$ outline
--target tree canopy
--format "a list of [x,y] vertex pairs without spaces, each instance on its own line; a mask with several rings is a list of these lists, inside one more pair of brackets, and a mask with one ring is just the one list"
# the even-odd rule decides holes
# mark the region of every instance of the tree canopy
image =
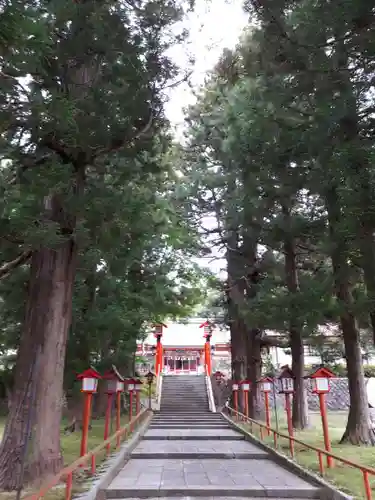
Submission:
[[[186,196],[190,199],[191,217],[215,217],[216,226],[201,229],[214,245],[225,248],[228,279],[222,286],[232,338],[232,353],[236,378],[247,376],[253,381],[252,412],[256,409],[257,393],[256,383],[261,371],[261,351],[272,345],[291,346],[293,372],[296,377],[296,394],[293,420],[296,427],[304,425],[303,377],[304,373],[303,342],[323,345],[331,340],[321,334],[321,328],[335,329],[337,337],[342,334],[348,371],[351,405],[347,429],[343,438],[352,442],[374,442],[369,423],[363,374],[361,342],[374,335],[374,257],[373,100],[373,63],[374,59],[373,30],[374,9],[363,2],[281,2],[246,2],[248,13],[258,20],[258,26],[247,29],[235,50],[226,50],[206,82],[188,116],[187,144],[185,151]],[[267,336],[269,329],[278,332],[278,338]]]

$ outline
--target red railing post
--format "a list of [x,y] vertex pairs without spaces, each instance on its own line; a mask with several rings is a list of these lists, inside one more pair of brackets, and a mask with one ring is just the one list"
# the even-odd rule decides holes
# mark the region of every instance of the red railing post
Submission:
[[287,417],[287,421],[289,438],[289,444],[291,456],[293,459],[294,455],[294,445],[293,434],[292,416],[290,400],[290,395],[289,393],[285,393],[285,408]]
[[362,470],[363,476],[364,486],[365,488],[366,500],[372,500],[372,494],[371,487],[370,485],[368,472],[366,470]]
[[321,475],[323,476],[324,474],[324,464],[322,454],[321,452],[318,452],[319,469]]
[[[346,465],[361,471],[363,476],[363,480],[366,500],[372,500],[372,491],[369,476],[370,474],[375,477],[375,468],[366,467],[334,454],[330,452],[316,447],[294,438],[292,429],[292,436],[289,432],[288,435],[282,433],[270,427],[270,431],[273,433],[273,437],[275,448],[277,447],[278,436],[289,440],[290,446],[290,451],[293,458],[294,458],[294,442],[298,443],[307,448],[316,452],[318,456],[319,468],[320,473],[323,477],[325,470],[324,461],[324,457],[323,455]],[[252,427],[253,422],[260,427],[260,432],[262,436],[262,430],[265,426],[249,418],[246,419]],[[234,412],[233,408],[229,407],[227,409],[231,416]],[[236,412],[236,417],[244,417],[241,413]],[[38,498],[31,497],[25,500],[38,500]]]
[[[325,398],[325,393],[319,393],[319,399],[321,415],[323,432],[324,442],[325,448],[327,452],[331,453],[331,445],[329,436],[329,432],[327,414]],[[334,464],[331,456],[327,454],[327,464],[328,468],[332,468]]]
[[[121,393],[119,390],[116,394],[116,429],[117,433],[120,430],[121,426]],[[116,445],[117,449],[120,445],[121,440],[121,436],[119,435],[118,435],[116,443]]]
[[90,419],[91,411],[92,392],[85,392],[84,407],[83,412],[82,433],[80,453],[81,458],[87,453],[88,437],[88,431]]
[[270,434],[270,417],[269,398],[269,392],[267,391],[264,392],[265,404],[266,422],[267,428],[267,432],[269,436]]
[[65,496],[65,500],[70,500],[72,496],[73,482],[73,474],[71,471],[67,476],[66,481]]
[[95,454],[92,454],[91,459],[91,474],[94,475],[96,471],[96,458]]
[[[104,435],[104,441],[108,439],[109,435],[110,423],[111,411],[112,407],[113,393],[108,393],[107,396],[107,403],[105,416]],[[108,443],[106,447],[106,450],[107,456],[110,452],[110,443]]]
[[129,393],[129,403],[130,407],[129,412],[129,421],[130,425],[129,428],[132,433],[132,422],[133,404],[133,390],[130,390]]

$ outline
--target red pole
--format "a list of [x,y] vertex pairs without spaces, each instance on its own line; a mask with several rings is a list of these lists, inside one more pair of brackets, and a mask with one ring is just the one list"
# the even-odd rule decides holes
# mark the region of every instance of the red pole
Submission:
[[136,392],[136,414],[137,416],[140,412],[140,392],[138,389]]
[[[323,393],[319,393],[319,399],[321,416],[322,422],[324,441],[326,451],[331,452],[331,445],[329,435],[328,422],[327,415],[325,398],[325,394]],[[328,468],[332,468],[334,465],[332,457],[327,455],[327,464]]]
[[238,390],[234,390],[233,392],[234,408],[237,413],[236,414],[236,418],[238,421]]
[[92,392],[85,392],[84,404],[83,411],[82,434],[81,440],[80,457],[84,456],[87,452],[88,438],[88,432],[91,410]]
[[[111,412],[113,396],[113,393],[108,393],[107,396],[107,403],[105,417],[104,436],[104,440],[108,439],[109,435],[110,421]],[[107,454],[109,454],[110,448],[110,444],[106,445]]]
[[210,342],[207,342],[207,348],[208,370],[208,374],[210,377],[212,372],[211,361],[211,346]]
[[210,351],[211,351],[210,347],[210,343],[211,342],[207,341],[205,343],[205,364],[207,372],[206,375],[210,376],[211,374],[211,360]]
[[[119,391],[117,391],[116,396],[116,431],[119,431],[121,427],[121,392]],[[117,439],[117,444],[116,442],[117,448],[120,444],[120,436],[118,436]]]
[[249,393],[246,389],[244,392],[244,397],[245,415],[248,419],[249,413],[249,409],[248,407],[249,399],[248,397]]
[[[293,438],[293,433],[292,416],[290,400],[290,395],[289,393],[285,393],[285,408],[287,417],[288,433],[290,437]],[[294,457],[294,441],[291,439],[289,440],[290,446],[290,448],[291,456]]]
[[130,425],[129,427],[131,432],[132,430],[132,426],[131,421],[132,421],[133,403],[133,390],[130,390],[129,395],[129,402],[130,406],[129,413],[129,418]]
[[156,349],[155,358],[155,373],[157,377],[159,374],[159,340],[157,339]]
[[163,370],[164,360],[163,346],[160,341],[160,362],[159,360],[160,366],[160,372],[161,374]]
[[265,402],[265,403],[266,423],[268,435],[270,435],[270,416],[269,399],[269,395],[268,391],[266,392],[264,392]]

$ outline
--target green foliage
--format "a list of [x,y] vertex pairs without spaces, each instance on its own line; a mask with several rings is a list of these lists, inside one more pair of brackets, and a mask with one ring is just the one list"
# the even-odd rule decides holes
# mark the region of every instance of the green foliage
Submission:
[[[56,247],[70,237],[78,243],[79,251],[73,298],[73,315],[66,362],[66,387],[71,389],[76,373],[93,363],[102,371],[114,363],[124,372],[130,372],[136,343],[154,319],[189,315],[206,294],[208,273],[189,263],[189,258],[197,253],[199,246],[198,232],[187,219],[178,200],[178,186],[173,171],[173,146],[164,114],[165,86],[181,73],[167,56],[168,49],[183,39],[185,34],[178,31],[176,24],[194,2],[150,0],[135,2],[77,2],[63,0],[44,2],[6,2],[0,12],[1,71],[0,76],[0,191],[1,261],[7,264],[22,252],[43,246]],[[4,353],[19,346],[28,287],[28,264],[24,263],[0,280],[0,346]],[[42,207],[50,193],[57,194],[61,202],[63,217],[55,221],[46,218]],[[77,193],[77,172],[84,172],[83,185]]]
[[[329,6],[308,1],[300,3],[280,3],[262,6],[248,1],[247,7],[261,20],[259,27],[249,29],[234,52],[225,51],[189,115],[188,147],[185,152],[185,171],[189,180],[192,211],[216,218],[219,227],[205,232],[211,244],[226,247],[226,259],[231,253],[238,270],[228,269],[229,278],[247,292],[238,311],[248,326],[262,331],[275,330],[288,338],[292,321],[302,335],[317,348],[318,328],[337,323],[350,307],[362,329],[374,328],[369,319],[374,307],[370,268],[375,260],[363,246],[359,227],[365,225],[373,233],[374,187],[372,121],[373,95],[369,92],[374,57],[373,44],[370,40],[373,29],[367,22],[358,27],[358,20],[373,15],[363,3],[339,2]],[[348,268],[346,276],[352,303],[344,303],[336,297],[331,265],[332,247],[343,240],[347,248]],[[327,186],[337,183],[341,217],[335,224],[335,236],[330,232],[326,206]],[[285,243],[292,242],[297,282],[293,294],[285,267]],[[336,350],[332,346],[319,350],[328,362],[343,356],[342,346]],[[259,261],[254,265],[248,252],[250,239],[255,242]],[[263,266],[261,255],[265,249],[273,255],[273,263]],[[254,269],[261,275],[256,283],[251,279]],[[370,235],[367,240],[367,249],[375,247]],[[352,123],[352,133],[347,129],[345,119]],[[353,162],[357,158],[356,171]]]

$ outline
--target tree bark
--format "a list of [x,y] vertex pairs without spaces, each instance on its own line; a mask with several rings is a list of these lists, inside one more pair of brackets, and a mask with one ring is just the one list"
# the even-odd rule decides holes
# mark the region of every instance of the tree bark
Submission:
[[[350,154],[348,154],[346,175],[352,185],[352,204],[350,208],[354,217],[359,221],[356,225],[356,235],[361,257],[361,265],[367,292],[369,317],[373,335],[373,341],[375,345],[375,269],[374,210],[374,192],[370,173],[372,168],[368,150],[364,147],[364,142],[360,135],[360,119],[358,115],[358,105],[356,96],[347,70],[350,65],[350,60],[347,47],[342,38],[336,46],[335,60],[338,69],[335,80],[337,88],[346,96],[345,115],[340,119],[339,127],[340,139]],[[340,39],[341,35],[336,35]]]
[[13,490],[20,486],[21,471],[25,445],[28,437],[28,420],[32,433],[25,470],[25,481],[36,480],[46,475],[58,472],[62,465],[62,457],[60,447],[60,426],[62,410],[64,365],[67,336],[71,320],[71,309],[75,264],[77,252],[75,243],[70,239],[55,249],[43,247],[33,252],[30,275],[29,294],[22,336],[15,369],[15,381],[11,408],[5,428],[0,450],[0,489]]
[[350,399],[350,407],[346,429],[340,442],[349,442],[356,445],[367,444],[375,444],[375,437],[370,424],[367,394],[365,385],[360,343],[360,337],[353,309],[353,301],[350,290],[348,259],[348,251],[344,236],[340,231],[341,213],[340,201],[336,186],[332,186],[325,194],[326,207],[328,212],[329,228],[332,246],[331,255],[332,266],[337,300],[341,307],[340,322],[343,335],[347,365],[349,391]]
[[299,286],[294,238],[292,233],[291,214],[287,203],[285,201],[282,205],[282,212],[284,217],[285,229],[284,245],[285,263],[285,273],[286,283],[290,299],[290,309],[289,330],[291,343],[292,369],[295,377],[292,416],[293,427],[297,429],[304,429],[308,424],[308,409],[306,403],[304,380],[304,349],[298,307],[296,300],[299,293]]
[[[0,489],[11,490],[20,488],[23,482],[38,481],[46,476],[56,473],[61,468],[63,460],[60,447],[60,428],[64,397],[63,389],[65,357],[68,333],[71,324],[73,288],[78,250],[74,237],[76,218],[64,210],[62,197],[57,193],[46,196],[44,220],[47,225],[51,223],[57,226],[64,240],[54,246],[44,245],[32,252],[28,296],[22,333],[16,361],[11,408],[6,424],[0,448]],[[75,165],[75,180],[72,192],[79,197],[84,187],[84,166]]]
[[261,377],[262,358],[261,355],[261,338],[260,333],[257,329],[247,330],[247,377],[250,382],[249,407],[249,417],[258,420],[263,420],[262,415],[262,406],[258,381]]

